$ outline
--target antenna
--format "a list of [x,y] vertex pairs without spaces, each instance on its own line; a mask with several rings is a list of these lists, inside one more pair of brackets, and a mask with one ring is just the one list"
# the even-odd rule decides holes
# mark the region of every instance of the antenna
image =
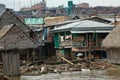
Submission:
[[13,9],[15,9],[15,0],[13,0]]
[[19,8],[21,8],[20,0],[19,1]]
[[30,7],[32,7],[32,0],[30,0]]
[[81,2],[81,0],[78,0],[79,5]]
[[35,5],[35,0],[34,0],[34,4],[32,5]]
[[104,0],[103,1],[103,6],[105,6]]
[[110,6],[112,6],[111,0],[110,1]]

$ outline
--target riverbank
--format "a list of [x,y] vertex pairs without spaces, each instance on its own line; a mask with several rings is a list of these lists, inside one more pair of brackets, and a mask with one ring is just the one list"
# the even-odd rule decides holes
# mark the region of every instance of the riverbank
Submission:
[[13,79],[16,80],[120,80],[120,76],[119,75],[117,76],[113,76],[106,73],[106,70],[94,70],[96,71],[91,71],[86,73],[86,72],[79,71],[65,72],[61,72],[61,74],[57,73],[51,73],[45,74],[34,76],[23,75],[19,78],[21,79]]

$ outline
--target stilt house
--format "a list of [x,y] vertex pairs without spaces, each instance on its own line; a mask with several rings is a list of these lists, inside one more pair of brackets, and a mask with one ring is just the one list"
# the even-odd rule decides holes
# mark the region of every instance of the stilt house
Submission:
[[89,57],[90,52],[94,57],[99,58],[106,57],[106,55],[104,50],[105,49],[101,47],[102,40],[106,37],[109,32],[114,28],[114,26],[104,23],[88,20],[78,20],[80,21],[76,21],[76,22],[61,26],[52,30],[51,32],[53,32],[54,36],[54,45],[56,50],[56,54],[58,54],[62,56],[65,56],[67,58],[75,58],[76,54],[80,52],[81,53],[83,53],[84,57]]

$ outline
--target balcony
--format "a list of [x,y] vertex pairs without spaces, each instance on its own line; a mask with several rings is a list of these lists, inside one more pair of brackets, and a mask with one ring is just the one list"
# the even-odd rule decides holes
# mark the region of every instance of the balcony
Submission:
[[60,43],[60,47],[72,47],[72,41],[70,40],[66,40]]

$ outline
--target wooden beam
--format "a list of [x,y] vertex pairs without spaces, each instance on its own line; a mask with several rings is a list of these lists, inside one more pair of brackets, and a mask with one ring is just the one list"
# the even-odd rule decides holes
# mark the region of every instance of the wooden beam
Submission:
[[61,59],[72,65],[73,65],[75,64],[65,58],[64,57],[60,57]]

